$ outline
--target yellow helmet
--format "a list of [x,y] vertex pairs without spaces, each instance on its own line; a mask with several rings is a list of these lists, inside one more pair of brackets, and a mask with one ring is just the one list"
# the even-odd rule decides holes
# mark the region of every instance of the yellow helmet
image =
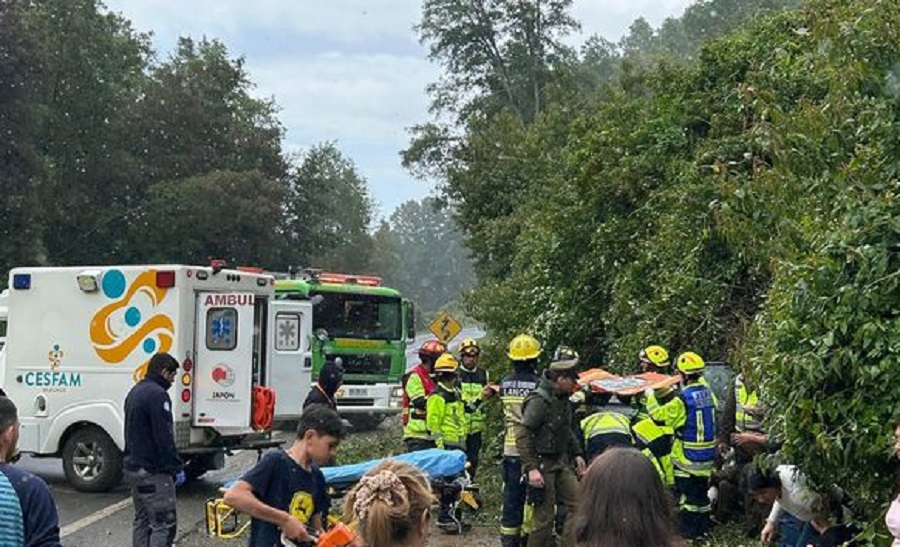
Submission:
[[480,347],[478,343],[475,339],[471,338],[467,338],[460,343],[459,350],[461,355],[480,355],[481,351]]
[[532,336],[525,334],[520,334],[510,341],[507,356],[514,361],[521,361],[535,359],[540,355],[541,351],[540,343]]
[[641,361],[649,362],[658,367],[667,367],[670,365],[668,352],[662,347],[658,345],[653,345],[641,350],[639,357]]
[[685,352],[678,356],[676,363],[676,365],[679,371],[685,374],[689,374],[702,372],[705,368],[705,364],[702,358],[697,354],[693,352]]
[[444,353],[439,357],[435,363],[434,368],[435,373],[450,372],[452,373],[457,371],[459,367],[459,364],[456,358],[450,353]]

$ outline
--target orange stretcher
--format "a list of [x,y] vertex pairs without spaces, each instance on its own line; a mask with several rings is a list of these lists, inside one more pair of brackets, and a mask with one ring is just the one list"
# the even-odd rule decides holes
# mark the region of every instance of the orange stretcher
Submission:
[[632,395],[641,393],[647,389],[659,389],[675,385],[680,381],[680,377],[651,372],[627,376],[620,376],[598,368],[583,371],[579,376],[579,384],[591,386],[591,391],[623,395]]

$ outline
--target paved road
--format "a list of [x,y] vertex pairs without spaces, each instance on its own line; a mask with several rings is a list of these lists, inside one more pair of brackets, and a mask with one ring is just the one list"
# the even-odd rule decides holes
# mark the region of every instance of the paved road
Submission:
[[[89,494],[77,492],[66,483],[60,461],[53,459],[35,459],[25,456],[18,465],[42,477],[49,485],[60,515],[62,545],[69,547],[120,547],[131,545],[131,526],[133,510],[129,494],[125,486],[121,485],[110,492],[101,494]],[[242,452],[226,459],[225,469],[209,473],[201,479],[178,489],[178,528],[175,545],[195,547],[221,547],[231,545],[246,545],[246,539],[224,540],[210,537],[205,534],[204,514],[205,500],[217,495],[219,486],[224,482],[236,477],[255,462],[257,456],[255,452]],[[492,527],[477,527],[464,537],[445,536],[434,530],[429,541],[431,547],[481,547],[496,544],[496,529]],[[290,437],[291,433],[281,433],[282,438]]]
[[[60,460],[52,459],[35,459],[24,457],[19,465],[43,478],[47,482],[56,501],[60,517],[62,544],[68,547],[121,547],[131,544],[131,523],[133,512],[129,494],[125,486],[121,485],[110,492],[101,494],[88,494],[77,492],[66,483]],[[218,488],[224,481],[234,478],[256,461],[256,452],[242,452],[226,459],[225,469],[209,473],[201,479],[178,490],[178,527],[177,544],[190,546],[221,545],[226,542],[205,537],[203,526],[205,500],[216,495]],[[231,545],[242,545],[243,541],[231,541]]]

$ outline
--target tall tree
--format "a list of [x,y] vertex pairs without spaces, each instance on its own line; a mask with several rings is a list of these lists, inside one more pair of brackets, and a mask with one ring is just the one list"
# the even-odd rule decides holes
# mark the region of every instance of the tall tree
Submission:
[[379,251],[396,253],[396,263],[400,268],[392,272],[392,280],[401,291],[416,301],[422,310],[427,313],[436,311],[446,304],[459,300],[463,291],[471,287],[474,277],[468,253],[461,243],[461,235],[454,223],[451,209],[441,206],[436,198],[426,198],[421,201],[408,201],[400,205],[392,214],[388,223],[384,223],[377,234],[377,240],[388,243],[379,247]]
[[231,265],[280,266],[284,245],[279,232],[283,224],[285,189],[282,184],[256,171],[235,172],[227,171],[212,171],[203,175],[159,183],[152,187],[143,213],[133,228],[140,235],[134,238],[135,249],[149,262],[173,262],[206,264],[213,258],[226,259]]
[[[270,101],[250,97],[252,84],[240,58],[232,59],[222,42],[203,40],[197,43],[188,38],[180,38],[176,50],[168,61],[153,67],[130,114],[133,137],[129,140],[138,170],[131,188],[129,260],[141,262],[158,255],[159,248],[145,246],[145,241],[156,241],[157,228],[151,215],[161,207],[159,200],[168,195],[180,195],[175,191],[188,181],[186,190],[206,188],[216,182],[241,185],[253,180],[261,184],[261,196],[271,195],[272,189],[286,187],[287,165],[281,154],[282,127],[275,116],[276,106]],[[276,230],[283,228],[281,215],[258,218],[260,225],[268,223]],[[269,258],[283,256],[284,244],[282,239],[265,244],[281,243],[281,247],[262,254]],[[262,245],[268,235],[260,239],[247,241]],[[220,171],[231,173],[229,177],[213,174]],[[190,240],[198,237],[195,233],[183,235]],[[207,241],[199,235],[198,242]]]
[[27,27],[23,12],[24,2],[11,1],[0,3],[0,136],[0,196],[0,246],[0,284],[5,285],[6,269],[11,266],[46,262],[40,213],[39,185],[45,175],[45,169],[35,143],[34,130],[37,121],[31,100],[36,90],[32,67],[37,65],[38,44]]
[[290,191],[287,206],[287,236],[292,255],[299,265],[350,271],[360,271],[368,267],[372,251],[372,241],[369,232],[374,206],[365,180],[352,162],[342,154],[335,144],[330,142],[315,146],[308,151],[291,171],[289,178]]
[[372,235],[373,250],[369,270],[372,274],[382,277],[387,285],[398,288],[405,280],[405,272],[400,253],[400,244],[399,237],[394,233],[388,220],[382,219]]
[[116,15],[101,12],[97,0],[74,0],[70,2],[37,0],[28,4],[26,12],[29,28],[42,51],[31,70],[35,91],[30,100],[35,111],[40,113],[35,125],[37,146],[48,167],[47,176],[42,185],[41,216],[48,259],[55,263],[93,263],[122,259],[125,251],[123,235],[129,209],[130,184],[135,174],[127,146],[132,134],[123,114],[136,99],[149,53],[149,39],[136,33],[127,21]]
[[421,41],[429,47],[429,58],[445,67],[445,75],[427,89],[432,96],[432,111],[436,113],[446,112],[457,116],[458,121],[474,114],[489,116],[504,109],[514,113],[523,123],[530,123],[543,110],[545,89],[552,76],[553,68],[572,56],[572,51],[562,43],[561,39],[578,28],[578,24],[569,14],[571,0],[426,0],[423,4],[422,19],[417,28]]
[[133,131],[137,136],[135,151],[142,156],[142,179],[150,183],[183,178],[221,169],[239,172],[256,170],[272,178],[283,178],[287,167],[281,153],[282,126],[276,117],[276,107],[273,101],[253,98],[250,94],[253,85],[245,69],[243,58],[230,58],[226,46],[218,41],[204,39],[198,42],[182,36],[170,59],[154,67],[138,101],[133,123]]

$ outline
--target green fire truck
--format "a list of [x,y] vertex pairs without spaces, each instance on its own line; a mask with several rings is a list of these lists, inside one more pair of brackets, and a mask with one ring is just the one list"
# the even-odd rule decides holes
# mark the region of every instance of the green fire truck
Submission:
[[314,380],[326,362],[338,361],[344,369],[344,384],[336,395],[338,411],[358,427],[367,428],[375,426],[389,415],[400,413],[402,393],[401,380],[406,371],[406,347],[415,339],[414,305],[394,289],[382,286],[380,277],[328,273],[307,269],[299,278],[275,280],[276,299],[310,299],[314,302],[313,317],[312,370]]

